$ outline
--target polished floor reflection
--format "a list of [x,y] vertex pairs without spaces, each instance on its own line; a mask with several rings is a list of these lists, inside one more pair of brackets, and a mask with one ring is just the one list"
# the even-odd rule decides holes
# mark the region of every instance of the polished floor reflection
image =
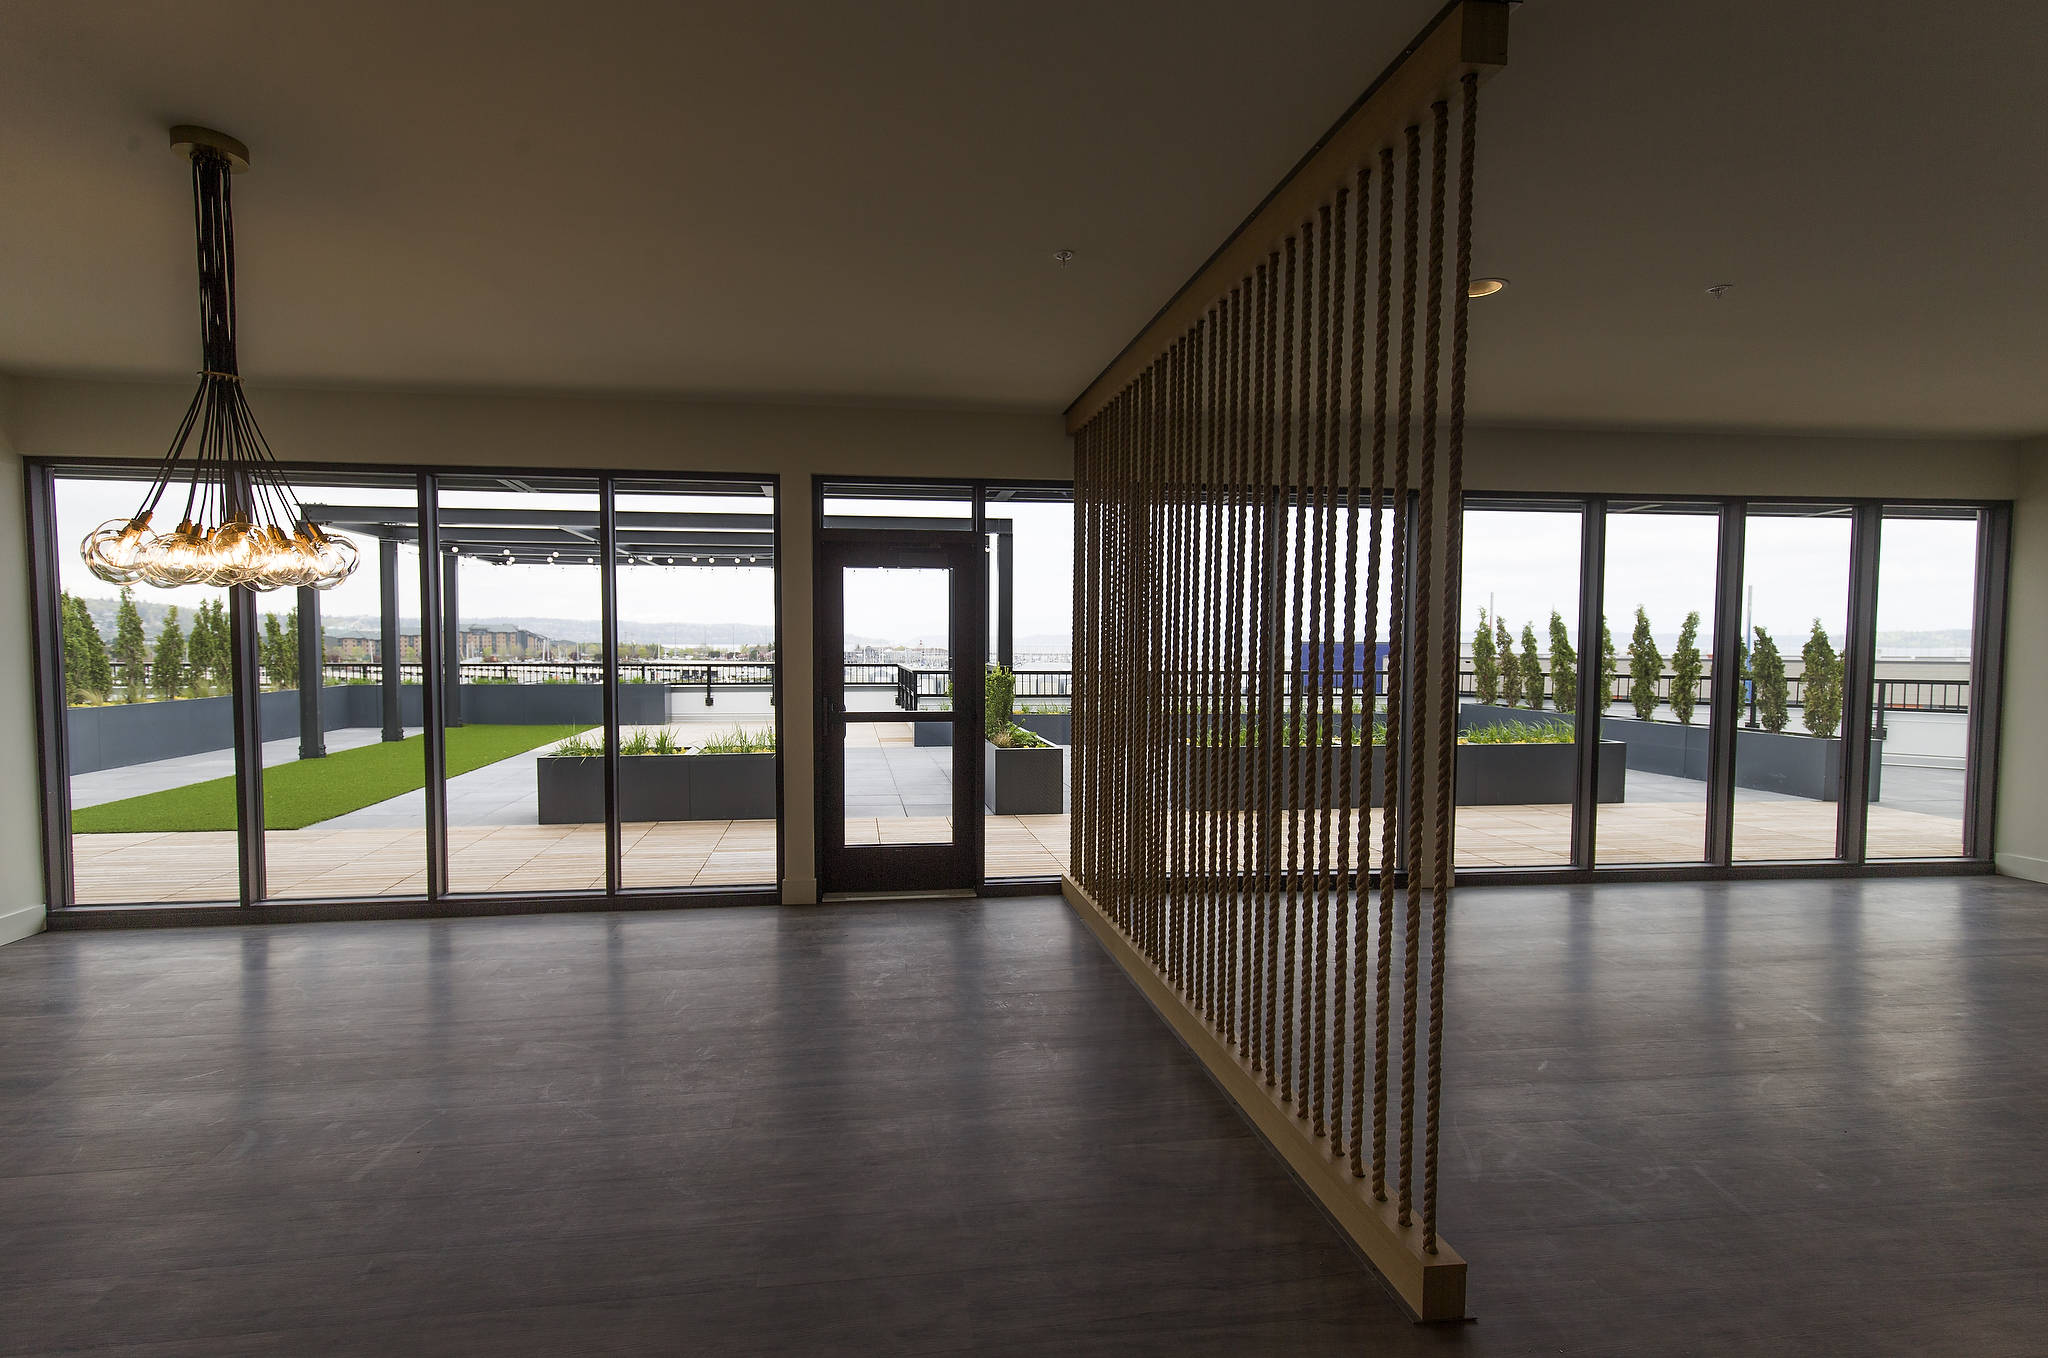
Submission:
[[1472,1262],[1473,1325],[1423,1331],[1407,1321],[1062,903],[1049,899],[44,935],[0,950],[1,1236],[13,1265],[0,1288],[0,1353],[528,1355],[579,1352],[1110,1354],[2033,1354],[2048,1317],[2048,1087],[2036,1055],[2048,1041],[2048,888],[1996,878],[1468,890],[1454,907],[1443,1171],[1444,1233]]

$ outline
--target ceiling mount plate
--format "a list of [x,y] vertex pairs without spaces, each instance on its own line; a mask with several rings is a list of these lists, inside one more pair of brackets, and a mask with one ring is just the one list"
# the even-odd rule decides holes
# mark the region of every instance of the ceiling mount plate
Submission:
[[228,158],[233,172],[240,173],[251,168],[248,147],[237,139],[215,130],[194,125],[174,125],[169,130],[171,150],[189,159],[197,148],[206,147],[220,152]]

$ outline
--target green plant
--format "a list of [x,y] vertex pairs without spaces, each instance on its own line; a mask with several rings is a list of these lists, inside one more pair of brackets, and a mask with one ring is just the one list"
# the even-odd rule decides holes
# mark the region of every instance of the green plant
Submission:
[[178,610],[175,605],[167,609],[165,621],[152,655],[150,669],[151,686],[160,696],[171,697],[177,693],[180,675],[184,668],[186,656],[185,638],[178,619]]
[[1483,704],[1494,704],[1500,695],[1500,669],[1497,651],[1487,609],[1481,609],[1472,644],[1472,656],[1476,700]]
[[1049,743],[1034,733],[1023,727],[1013,723],[1008,725],[1005,729],[990,736],[990,742],[1000,748],[1030,748],[1049,747]]
[[105,644],[84,602],[68,593],[60,593],[60,612],[66,698],[69,705],[82,705],[105,700],[112,688],[111,667]]
[[268,613],[264,615],[258,648],[260,666],[273,689],[288,689],[298,687],[297,610],[295,606],[283,615]]
[[1556,707],[1563,712],[1575,712],[1577,695],[1577,656],[1570,640],[1569,631],[1559,611],[1553,610],[1550,615],[1549,634],[1552,693]]
[[1571,744],[1576,737],[1573,724],[1551,721],[1538,722],[1504,721],[1476,728],[1459,738],[1460,743],[1475,745],[1521,744]]
[[1630,701],[1638,720],[1649,721],[1658,703],[1656,687],[1663,670],[1663,657],[1653,638],[1645,609],[1640,605],[1636,611],[1636,622],[1629,649]]
[[777,736],[775,730],[757,731],[738,726],[706,738],[696,747],[698,752],[704,754],[745,754],[774,753],[777,748]]
[[1523,684],[1523,671],[1515,661],[1513,638],[1497,614],[1494,619],[1494,641],[1500,661],[1500,701],[1509,708],[1518,705],[1522,698]]
[[1617,652],[1609,624],[1603,616],[1600,655],[1600,711],[1604,713],[1613,706],[1615,685],[1617,678]]
[[343,682],[345,686],[365,686],[374,687],[381,686],[381,679],[362,676],[354,676],[346,678]]
[[1520,665],[1524,695],[1531,709],[1540,709],[1544,706],[1545,690],[1545,676],[1543,667],[1538,655],[1533,625],[1525,624],[1522,634],[1522,649]]
[[472,678],[466,678],[461,682],[472,685],[515,685],[517,681],[509,676],[500,675],[494,676],[485,675]]
[[984,718],[985,734],[990,741],[1000,744],[998,734],[1013,726],[1015,683],[1015,676],[1009,668],[998,665],[988,669],[985,679],[985,707]]
[[1804,692],[1803,722],[1813,735],[1825,738],[1833,736],[1841,723],[1843,704],[1843,665],[1820,620],[1815,618],[1809,638],[1802,649]]
[[137,702],[148,654],[141,619],[134,602],[132,587],[123,585],[116,616],[116,634],[110,660],[122,666],[126,701]]
[[1764,729],[1773,732],[1782,732],[1787,722],[1788,714],[1787,680],[1782,659],[1774,641],[1766,630],[1759,626],[1754,629],[1754,645],[1749,658],[1749,669],[1755,689],[1758,718]]
[[1672,659],[1673,675],[1669,702],[1677,722],[1689,725],[1695,707],[1702,671],[1702,657],[1696,643],[1701,617],[1697,610],[1687,614]]
[[231,685],[231,646],[229,625],[224,600],[212,599],[201,602],[196,611],[188,638],[188,657],[195,689],[203,684],[225,689]]

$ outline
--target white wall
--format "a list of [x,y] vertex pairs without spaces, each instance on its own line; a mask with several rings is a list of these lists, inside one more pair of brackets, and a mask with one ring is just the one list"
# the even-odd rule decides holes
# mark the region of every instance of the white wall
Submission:
[[16,391],[12,380],[0,375],[0,542],[7,546],[0,550],[0,945],[42,930],[46,900],[39,853],[39,803],[31,665],[28,558],[21,545],[26,541],[22,463],[11,440]]
[[2005,674],[2005,717],[2002,724],[1995,845],[1996,861],[2001,872],[2048,883],[2048,744],[2048,715],[2041,707],[2042,676],[2048,673],[2048,437],[2032,441],[2020,449],[2019,486],[2015,504]]

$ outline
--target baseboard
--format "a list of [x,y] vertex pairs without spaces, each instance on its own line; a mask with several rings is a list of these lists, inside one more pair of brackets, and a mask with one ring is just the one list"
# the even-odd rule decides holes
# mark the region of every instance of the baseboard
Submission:
[[2048,884],[2048,858],[2009,852],[1997,852],[1994,858],[1995,867],[2000,874]]
[[1422,1250],[1420,1225],[1400,1226],[1394,1201],[1376,1201],[1367,1180],[1352,1176],[1348,1161],[1333,1155],[1328,1142],[1315,1136],[1268,1088],[1223,1036],[1184,1004],[1175,990],[1070,876],[1062,880],[1062,894],[1076,913],[1266,1139],[1417,1318],[1424,1321],[1445,1321],[1465,1318],[1466,1262],[1440,1237],[1434,1254]]
[[46,928],[47,911],[44,905],[37,903],[0,911],[0,945],[18,941],[42,932]]

